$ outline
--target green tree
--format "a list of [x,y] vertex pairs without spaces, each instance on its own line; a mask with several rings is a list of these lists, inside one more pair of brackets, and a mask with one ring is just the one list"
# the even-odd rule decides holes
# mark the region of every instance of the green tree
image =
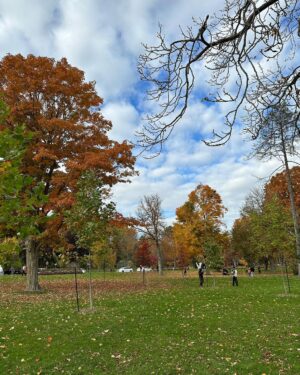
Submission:
[[76,242],[78,246],[85,248],[90,249],[93,243],[108,236],[109,235],[108,224],[115,214],[115,204],[108,200],[110,194],[109,190],[96,175],[93,171],[88,171],[83,173],[77,185],[77,192],[75,195],[75,201],[70,210],[65,213],[67,226],[76,237]]
[[242,257],[249,263],[253,263],[256,258],[256,250],[253,246],[252,236],[253,237],[251,225],[251,220],[249,216],[243,216],[237,219],[236,219],[232,228],[231,237],[231,243],[232,251],[231,256],[236,264]]
[[276,261],[285,259],[295,261],[295,255],[292,249],[294,239],[293,222],[291,214],[288,208],[274,195],[272,198],[268,197],[267,200],[263,190],[259,191],[255,190],[247,198],[241,213],[241,217],[235,221],[232,232],[232,244],[233,252],[239,258],[243,257],[248,263],[263,262],[267,265],[270,259]]
[[77,186],[78,190],[75,196],[76,200],[71,209],[65,214],[67,226],[75,236],[77,245],[84,248],[88,249],[89,253],[89,288],[90,308],[93,307],[92,293],[91,276],[92,256],[91,251],[93,248],[97,250],[98,255],[102,254],[102,258],[107,256],[107,246],[103,246],[104,243],[108,244],[109,238],[108,224],[115,213],[115,204],[108,201],[109,195],[109,190],[104,186],[102,182],[93,171],[85,171],[82,175],[78,182]]
[[277,260],[288,259],[293,259],[295,262],[295,254],[293,251],[295,236],[293,229],[293,221],[292,216],[288,209],[279,202],[278,198],[274,197],[271,201],[266,202],[261,213],[254,213],[250,214],[250,219],[252,235],[251,241],[252,243],[252,248],[256,249],[257,258],[266,257],[270,257]]
[[112,247],[111,240],[110,242],[110,237],[106,237],[94,242],[91,247],[91,264],[96,267],[101,268],[105,270],[108,268],[112,269],[115,267],[116,261],[116,252]]
[[[31,176],[22,172],[21,167],[25,153],[32,137],[32,133],[27,132],[23,126],[15,125],[13,129],[5,128],[0,128],[0,240],[5,244],[1,247],[0,252],[5,251],[8,238],[12,237],[17,238],[23,244],[27,241],[31,241],[32,236],[40,237],[40,226],[46,222],[47,217],[40,215],[39,209],[47,200],[44,194],[44,187],[42,183],[36,183],[35,179]],[[9,112],[8,108],[3,101],[0,101],[0,115],[1,125],[5,122]],[[38,285],[37,274],[31,274],[30,267],[27,279],[27,289],[31,290],[33,284]],[[33,252],[37,249],[33,246],[32,250]],[[38,267],[36,258],[35,268]],[[29,262],[34,261],[31,256]]]
[[253,121],[250,121],[249,128],[245,130],[251,134],[252,138],[255,139],[255,144],[253,152],[253,156],[257,157],[261,160],[269,160],[274,157],[278,159],[284,168],[287,185],[288,194],[290,202],[290,208],[294,225],[296,254],[298,259],[298,273],[300,277],[300,230],[299,215],[297,209],[295,193],[290,166],[290,158],[299,156],[297,149],[297,142],[299,139],[298,131],[295,131],[295,123],[297,124],[299,114],[291,112],[286,102],[274,108],[271,109],[263,121],[260,117],[258,119],[254,127]]
[[118,267],[127,266],[132,263],[134,259],[134,255],[137,245],[138,241],[137,236],[137,230],[133,226],[128,224],[126,219],[123,225],[117,225],[112,227],[111,236],[111,244],[112,248],[116,251],[116,262]]
[[16,237],[12,237],[10,238],[6,238],[2,241],[0,243],[0,266],[1,264],[5,271],[5,269],[9,269],[12,267],[16,269],[17,268],[21,268],[21,261],[19,256],[20,250],[20,246],[19,241]]
[[205,245],[206,264],[208,268],[218,270],[222,268],[224,264],[224,258],[222,249],[220,245],[214,242],[210,242],[206,244]]

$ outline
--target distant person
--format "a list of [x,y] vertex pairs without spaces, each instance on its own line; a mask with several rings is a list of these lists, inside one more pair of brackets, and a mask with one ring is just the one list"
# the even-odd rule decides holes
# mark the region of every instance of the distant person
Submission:
[[250,266],[250,277],[254,277],[254,275],[255,269],[253,265],[251,268]]
[[25,264],[22,268],[21,274],[22,276],[26,275],[26,266]]
[[232,286],[238,286],[238,273],[236,268],[234,267],[232,271]]
[[183,277],[186,277],[187,275],[187,267],[184,267],[183,270]]
[[198,270],[199,279],[199,283],[200,287],[203,287],[204,281],[204,274],[206,267],[205,263],[202,262],[198,263],[196,261],[196,266]]
[[247,271],[249,277],[251,277],[251,268],[249,267]]
[[10,268],[10,272],[12,275],[16,272],[15,271],[14,267],[12,267]]

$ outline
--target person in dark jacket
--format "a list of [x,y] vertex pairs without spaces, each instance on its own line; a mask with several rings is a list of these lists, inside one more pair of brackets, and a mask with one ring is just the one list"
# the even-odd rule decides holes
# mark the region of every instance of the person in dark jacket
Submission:
[[234,267],[232,271],[232,286],[238,286],[238,276],[237,269]]
[[203,287],[204,281],[204,274],[206,267],[205,263],[202,262],[198,263],[196,261],[196,266],[198,270],[199,280],[199,286],[202,287]]

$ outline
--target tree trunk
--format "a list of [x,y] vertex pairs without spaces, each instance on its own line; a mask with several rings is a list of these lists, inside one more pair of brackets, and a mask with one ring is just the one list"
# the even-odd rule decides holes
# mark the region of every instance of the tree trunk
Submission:
[[163,265],[162,252],[160,246],[160,244],[158,243],[156,243],[157,254],[158,262],[158,269],[159,275],[162,275],[163,273]]
[[27,279],[27,283],[26,290],[29,291],[40,291],[40,286],[38,282],[38,258],[39,254],[37,241],[35,240],[33,236],[29,236],[25,241],[26,253],[26,265]]
[[270,262],[270,268],[272,272],[275,272],[276,270],[276,262],[274,262],[273,258]]
[[292,181],[291,175],[288,163],[288,161],[286,151],[284,146],[283,148],[284,162],[285,166],[286,174],[288,189],[290,200],[290,206],[293,219],[294,229],[296,241],[296,253],[298,265],[298,276],[300,276],[300,232],[299,219],[297,210],[295,202],[295,198]]

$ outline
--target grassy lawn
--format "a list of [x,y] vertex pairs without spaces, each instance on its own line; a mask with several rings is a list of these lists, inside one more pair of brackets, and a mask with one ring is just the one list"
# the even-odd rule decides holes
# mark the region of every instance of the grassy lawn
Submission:
[[72,276],[41,276],[41,284],[45,289],[44,293],[33,295],[23,293],[24,281],[20,276],[5,276],[0,279],[0,374],[167,374],[300,374],[300,280],[295,277],[291,279],[292,294],[285,296],[281,276],[258,276],[252,279],[239,277],[239,288],[232,288],[229,277],[210,278],[203,289],[199,289],[196,273],[191,273],[183,280],[179,273],[171,272],[160,279],[156,274],[147,274],[147,282],[144,286],[140,274],[105,274],[94,274],[95,310],[88,311],[87,275],[79,275],[79,285],[81,312],[76,311],[75,296]]

